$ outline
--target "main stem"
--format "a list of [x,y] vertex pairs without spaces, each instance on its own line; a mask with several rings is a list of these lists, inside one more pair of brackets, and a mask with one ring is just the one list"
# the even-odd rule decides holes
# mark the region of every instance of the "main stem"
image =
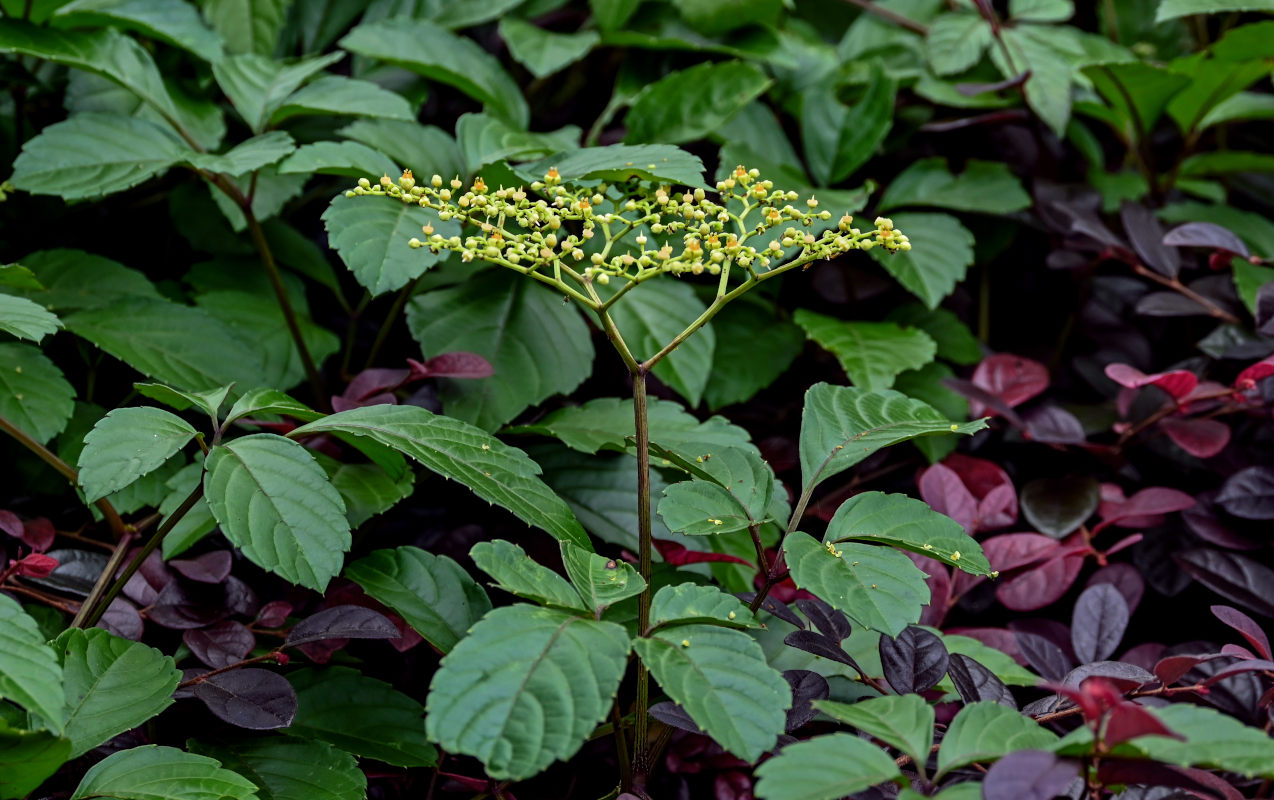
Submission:
[[[638,630],[643,633],[649,629],[651,601],[650,580],[652,569],[652,534],[650,500],[650,480],[649,433],[646,386],[647,369],[644,364],[637,364],[631,371],[633,386],[635,437],[638,463],[638,482],[639,570],[648,587],[639,595],[639,619]],[[649,671],[639,658],[638,663],[634,747],[634,773],[638,782],[643,785],[649,772],[648,728],[649,686]]]

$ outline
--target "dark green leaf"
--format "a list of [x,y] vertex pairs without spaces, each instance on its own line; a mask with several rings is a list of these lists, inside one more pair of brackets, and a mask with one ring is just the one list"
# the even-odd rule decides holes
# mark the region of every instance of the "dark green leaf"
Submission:
[[400,95],[371,82],[338,75],[324,75],[289,95],[271,117],[271,122],[276,124],[290,117],[301,115],[340,115],[361,116],[410,121],[414,121],[415,117],[411,105]]
[[207,61],[215,62],[223,58],[223,44],[220,36],[208,28],[195,8],[182,0],[75,0],[59,7],[50,20],[55,27],[78,27],[88,25],[114,25],[122,29],[131,30],[185,49]]
[[242,175],[274,163],[296,150],[296,146],[290,135],[280,131],[271,131],[251,138],[239,144],[226,153],[217,155],[202,153],[189,155],[185,160],[198,168],[214,172],[224,172],[234,176]]
[[323,216],[331,247],[335,249],[358,281],[375,296],[401,288],[443,259],[444,255],[431,253],[428,248],[413,249],[408,244],[410,239],[423,237],[422,228],[428,224],[440,235],[449,236],[459,234],[459,226],[453,222],[442,222],[434,211],[412,204],[406,204],[383,198],[358,197],[348,198],[342,195],[335,198]]
[[941,561],[975,575],[992,575],[990,565],[977,542],[965,533],[963,527],[952,519],[931,509],[926,503],[903,495],[878,492],[867,492],[852,496],[839,507],[828,525],[824,541],[839,543],[852,540],[884,543]]
[[365,144],[387,155],[403,166],[412,169],[420,176],[429,176],[436,173],[447,178],[458,177],[466,172],[460,150],[454,138],[437,127],[421,125],[411,121],[391,119],[363,119],[346,126],[337,132],[342,136]]
[[183,752],[173,747],[145,745],[114,753],[90,768],[84,775],[71,799],[110,798],[117,800],[257,800],[257,786],[236,773],[222,768],[215,759]]
[[348,667],[331,667],[323,670],[309,669],[290,674],[288,678],[297,692],[298,709],[294,722],[285,732],[295,736],[324,741],[354,754],[401,767],[434,766],[437,761],[437,752],[425,737],[424,706],[384,682],[367,677]]
[[1023,486],[1019,497],[1023,514],[1039,532],[1056,539],[1060,539],[1077,529],[1096,511],[1101,498],[1100,484],[1088,475],[1054,479],[1038,479]]
[[211,25],[225,40],[226,49],[232,53],[249,53],[269,55],[275,51],[277,39],[293,0],[202,0],[201,5],[204,16]]
[[46,357],[34,346],[14,343],[2,343],[0,347],[0,414],[42,444],[46,443],[64,429],[74,410],[75,391],[55,364]]
[[510,593],[539,603],[576,611],[585,611],[579,592],[564,578],[554,571],[535,562],[521,547],[506,541],[497,539],[489,542],[480,542],[471,549],[470,555],[476,566],[496,581],[496,586]]
[[990,25],[977,13],[957,12],[940,15],[930,26],[926,38],[926,57],[936,75],[949,75],[962,72],[976,65],[992,41]]
[[852,383],[860,388],[872,390],[891,388],[896,374],[911,369],[917,369],[932,361],[936,352],[936,344],[925,332],[912,328],[903,328],[888,322],[845,322],[800,308],[794,315],[794,321],[804,329],[809,337],[836,356]]
[[70,756],[70,741],[48,731],[28,731],[10,727],[4,720],[0,720],[0,797],[6,800],[23,798],[32,792],[58,769]]
[[630,564],[617,559],[612,559],[578,547],[568,542],[561,542],[563,564],[572,583],[588,607],[599,614],[610,606],[620,601],[639,594],[646,589],[646,582]]
[[414,474],[406,469],[397,481],[378,465],[361,463],[349,464],[319,460],[328,472],[330,481],[341,495],[346,507],[346,515],[352,529],[357,528],[372,517],[383,513],[411,495],[414,487]]
[[918,328],[925,331],[937,343],[937,356],[958,365],[976,364],[983,359],[981,344],[965,324],[952,312],[942,308],[929,309],[919,304],[910,304],[896,308],[889,314],[888,319],[901,325]]
[[24,296],[51,310],[61,312],[109,306],[128,298],[160,298],[153,284],[140,272],[103,257],[73,249],[57,249],[36,252],[23,259],[23,265],[28,268],[43,287],[13,287],[8,293]]
[[736,113],[771,86],[771,81],[758,66],[742,61],[720,63],[705,62],[665,76],[641,92],[633,103],[625,121],[628,129],[625,140],[632,143],[655,142],[680,143],[701,139],[717,130]]
[[87,501],[92,502],[124,487],[161,466],[195,436],[196,430],[188,423],[170,412],[150,407],[114,409],[98,422],[84,440],[84,447],[78,459],[79,478]]
[[360,143],[351,141],[341,142],[322,141],[302,146],[279,165],[280,174],[303,173],[312,173],[338,175],[357,178],[379,179],[382,175],[397,175],[402,171],[393,161],[383,154]]
[[968,160],[959,176],[949,172],[945,158],[935,157],[914,162],[891,182],[877,207],[882,211],[901,206],[927,206],[993,214],[1007,214],[1029,208],[1031,200],[1017,179],[1003,163],[974,160]]
[[233,386],[228,385],[202,392],[189,392],[161,384],[143,383],[135,383],[134,388],[142,395],[159,401],[179,411],[195,406],[213,418],[218,418],[220,410]]
[[974,261],[973,236],[955,217],[944,214],[906,212],[895,214],[892,218],[897,229],[901,230],[909,237],[912,247],[911,251],[890,253],[879,248],[868,251],[901,284],[930,308],[936,308],[964,277],[967,269]]
[[[255,133],[263,131],[269,119],[306,80],[342,58],[344,53],[336,53],[303,60],[291,65],[286,65],[260,54],[237,50],[246,54],[229,57],[214,65],[213,69],[216,80],[241,116]],[[219,5],[226,6],[236,3],[268,3],[276,0],[217,0]]]
[[788,745],[778,755],[757,769],[757,796],[762,800],[835,800],[843,796],[899,777],[899,768],[888,754],[868,741],[846,733],[838,733]]
[[513,57],[538,78],[544,78],[578,61],[600,42],[600,36],[594,31],[585,31],[569,34],[551,32],[516,17],[506,16],[500,20],[499,31]]
[[1057,740],[1057,736],[1031,719],[1012,709],[994,702],[977,702],[964,706],[952,721],[943,740],[938,756],[937,778],[957,767],[979,762],[993,761],[1011,752],[1026,749],[1046,749]]
[[1206,14],[1241,11],[1274,11],[1274,0],[1214,0],[1161,0],[1155,18],[1156,23],[1194,14]]
[[711,377],[704,393],[704,399],[709,409],[714,411],[726,406],[747,401],[759,391],[773,384],[786,370],[802,349],[805,337],[798,325],[779,319],[759,304],[736,301],[726,307],[714,317],[712,323],[717,339],[713,354]]
[[618,145],[584,148],[559,153],[533,163],[520,165],[517,169],[518,174],[529,181],[542,180],[549,169],[556,166],[563,181],[602,181],[618,183],[633,177],[652,182],[665,181],[688,186],[700,186],[703,182],[703,165],[699,158],[679,148],[669,145],[657,144],[653,145]]
[[[17,703],[33,715],[43,718],[46,727],[55,732],[61,733],[64,726],[62,672],[54,652],[46,643],[35,620],[14,600],[6,595],[0,595],[0,698]],[[0,738],[0,747],[4,746],[5,739]]]
[[56,332],[63,325],[57,316],[34,302],[25,298],[8,295],[0,295],[0,329],[19,338],[26,339],[39,343],[46,335]]
[[244,739],[224,746],[211,746],[195,743],[192,749],[201,754],[216,758],[224,766],[247,778],[256,784],[263,800],[365,800],[367,793],[367,780],[353,756],[324,742],[283,737]]
[[831,86],[821,83],[805,91],[801,105],[801,132],[810,171],[819,185],[830,185],[840,183],[868,160],[883,141],[892,126],[897,83],[877,67],[873,67],[870,81],[861,99],[854,106],[846,106],[840,102]]
[[[609,313],[635,358],[642,360],[652,357],[698,318],[706,308],[688,283],[672,281],[651,281],[630,292],[610,309]],[[710,325],[706,325],[654,366],[653,374],[684,398],[691,407],[698,406],[710,377],[716,335]]]
[[650,615],[651,627],[682,623],[704,623],[738,628],[760,627],[759,623],[746,604],[717,587],[688,583],[661,587],[655,594],[652,600]]
[[906,694],[871,698],[851,704],[826,700],[813,703],[816,709],[883,741],[909,755],[916,765],[927,762],[932,743],[935,718],[934,708],[918,694]]

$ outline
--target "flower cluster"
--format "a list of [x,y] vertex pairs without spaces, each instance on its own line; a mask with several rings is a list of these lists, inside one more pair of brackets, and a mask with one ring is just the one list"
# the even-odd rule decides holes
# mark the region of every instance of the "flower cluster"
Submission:
[[[455,251],[465,261],[479,259],[528,272],[543,268],[563,271],[585,283],[607,284],[615,277],[638,282],[659,273],[718,275],[736,264],[754,277],[779,265],[833,258],[854,249],[910,250],[910,241],[886,218],[877,218],[874,230],[860,231],[848,214],[816,236],[808,229],[833,217],[812,196],[799,209],[797,192],[778,190],[755,170],[738,166],[727,179],[718,182],[716,198],[701,188],[678,189],[635,181],[614,185],[578,185],[564,181],[555,167],[527,187],[491,189],[479,176],[466,191],[460,179],[445,180],[438,175],[419,183],[408,169],[397,182],[385,175],[377,184],[363,178],[346,196],[384,196],[435,210],[442,221],[455,220],[472,226],[468,236],[444,236],[425,224],[422,238],[412,238],[411,247]],[[749,243],[761,237],[769,240],[762,244]]]

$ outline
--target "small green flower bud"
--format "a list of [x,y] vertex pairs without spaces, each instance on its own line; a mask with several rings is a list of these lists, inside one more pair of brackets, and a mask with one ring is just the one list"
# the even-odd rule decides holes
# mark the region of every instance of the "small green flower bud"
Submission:
[[463,187],[463,182],[457,177],[451,180],[449,184],[452,190],[457,190]]
[[591,262],[595,265],[600,265],[604,263],[604,257],[599,253],[595,253],[590,258]]
[[366,177],[358,179],[358,187],[365,189],[369,189],[371,186],[370,180]]
[[596,278],[597,283],[601,285],[608,285],[610,281],[610,277],[607,273],[601,272],[603,273],[598,274]]
[[441,176],[435,173],[431,178],[430,183],[435,188],[440,188],[443,184],[443,180]]
[[423,242],[422,242],[417,238],[413,237],[408,242],[409,246],[414,249],[417,249],[423,246]]

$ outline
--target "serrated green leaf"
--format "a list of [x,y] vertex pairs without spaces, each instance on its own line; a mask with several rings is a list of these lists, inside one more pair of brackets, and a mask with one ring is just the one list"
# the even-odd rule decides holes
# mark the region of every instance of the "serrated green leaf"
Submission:
[[576,590],[584,600],[586,606],[599,614],[610,606],[620,601],[637,595],[646,589],[646,582],[631,565],[623,561],[606,557],[563,541],[561,547],[563,564]]
[[561,540],[568,540],[591,549],[588,537],[563,501],[538,479],[539,467],[521,451],[464,422],[432,413],[419,407],[379,405],[343,411],[299,428],[288,435],[297,436],[320,432],[331,432],[369,438],[409,456],[431,470],[468,487],[482,498],[508,509],[528,524],[540,527]]
[[[271,165],[262,168],[254,173],[237,177],[232,179],[244,196],[252,196],[251,209],[254,216],[258,221],[267,221],[280,212],[284,204],[301,193],[308,179],[308,175],[288,174],[278,174],[276,166]],[[243,232],[248,226],[241,207],[225,193],[207,186],[214,204],[218,207],[234,232]]]
[[[650,281],[631,292],[609,309],[609,313],[635,358],[643,360],[653,356],[696,320],[706,308],[688,283],[672,281]],[[698,406],[710,377],[715,340],[713,328],[708,323],[653,367],[653,374],[685,399],[691,407]]]
[[915,764],[924,765],[927,761],[933,741],[935,715],[934,708],[923,698],[915,693],[871,698],[850,704],[827,700],[814,700],[815,709],[883,741],[910,756]]
[[434,254],[427,248],[412,249],[408,244],[410,239],[423,237],[422,226],[431,225],[440,236],[458,235],[460,228],[455,222],[439,220],[436,212],[416,205],[393,202],[385,198],[362,197],[348,198],[342,195],[335,197],[323,217],[331,248],[335,249],[358,281],[375,296],[401,288],[444,258],[443,254]]
[[701,480],[689,480],[672,484],[665,489],[658,506],[658,513],[671,532],[689,535],[704,535],[723,534],[746,530],[754,521],[731,493],[717,484]]
[[626,118],[627,132],[625,139],[628,143],[661,142],[674,144],[698,140],[716,131],[736,113],[763,93],[772,83],[764,71],[755,65],[744,61],[718,63],[706,62],[667,75],[644,89],[633,102]]
[[278,161],[296,150],[296,145],[291,136],[283,131],[272,131],[252,137],[223,154],[194,153],[188,156],[185,160],[197,168],[215,172],[224,172],[234,176],[242,175]]
[[962,526],[950,518],[931,509],[926,503],[903,495],[878,492],[867,492],[850,497],[837,510],[828,525],[824,541],[838,543],[851,540],[881,542],[932,558],[975,575],[992,575],[990,565],[976,540],[966,534]]
[[698,479],[674,483],[664,490],[658,513],[672,531],[695,535],[726,533],[747,529],[750,525],[764,522],[770,518],[770,509],[776,490],[776,482],[773,472],[763,459],[749,448],[729,447],[697,455],[664,449],[665,456],[677,467],[684,469]]
[[[342,58],[344,54],[339,52],[303,60],[287,65],[260,54],[237,50],[243,54],[229,57],[213,65],[214,76],[236,110],[253,131],[259,133],[264,130],[270,118],[306,80]],[[226,6],[236,3],[271,2],[273,0],[215,0],[219,5]]]
[[290,581],[321,592],[339,571],[352,541],[342,499],[308,450],[285,438],[269,434],[255,434],[228,441],[212,449],[207,456],[204,483],[208,505],[226,537],[254,563]]
[[359,584],[373,598],[394,610],[431,644],[443,653],[449,652],[475,622],[492,608],[486,592],[453,560],[445,556],[437,556],[415,547],[406,546],[393,549],[380,549],[349,565],[344,572],[345,577]]
[[486,105],[490,109],[512,123],[525,127],[528,121],[529,111],[521,90],[494,57],[470,39],[452,34],[437,24],[426,20],[399,18],[361,24],[339,41],[342,47],[359,55],[386,61],[418,73],[432,80],[452,86]]
[[583,148],[558,153],[533,163],[520,165],[515,171],[528,181],[542,180],[549,169],[556,166],[563,181],[601,181],[617,183],[636,177],[645,181],[667,181],[678,185],[699,186],[703,184],[703,165],[698,157],[671,145],[617,145]]
[[803,348],[805,338],[800,328],[789,321],[777,319],[771,311],[758,304],[736,301],[721,310],[711,321],[717,338],[713,356],[711,376],[704,393],[704,399],[709,409],[714,411],[726,406],[747,401],[759,391],[773,384],[787,369]]
[[352,529],[356,529],[369,519],[385,512],[411,495],[414,488],[414,473],[406,469],[397,481],[377,464],[331,462],[320,459],[328,473],[330,481],[340,494],[346,505],[346,515]]
[[881,212],[901,206],[927,206],[993,214],[1007,214],[1029,208],[1032,201],[1019,182],[1004,163],[975,160],[967,161],[962,172],[958,175],[951,173],[944,158],[935,157],[914,162],[894,179],[882,197],[878,207]]
[[26,290],[43,291],[45,288],[29,268],[21,264],[13,263],[9,264],[0,264],[0,286],[9,287],[15,290]]
[[400,95],[373,82],[336,75],[324,75],[289,95],[271,117],[271,123],[276,124],[290,117],[302,115],[326,116],[330,114],[372,117],[399,120],[414,121],[415,115],[409,102]]
[[901,284],[930,308],[935,308],[965,276],[967,268],[974,262],[973,235],[954,217],[944,214],[906,212],[893,215],[895,226],[909,237],[912,249],[906,252],[890,253],[877,249],[868,252]]
[[36,789],[70,757],[70,741],[48,731],[28,731],[11,727],[0,718],[0,797],[6,800],[23,798]]
[[820,82],[804,92],[801,104],[801,133],[810,172],[819,185],[833,185],[841,182],[867,161],[883,141],[892,126],[897,83],[877,66],[873,66],[869,83],[861,99],[854,106],[846,106],[839,101],[830,83]]
[[94,113],[82,113],[44,128],[39,135],[27,141],[14,163],[12,180],[15,186],[31,193],[59,195],[68,200],[97,197],[127,189],[163,172],[184,159],[189,152],[177,137],[156,124],[140,118]]
[[277,39],[293,0],[202,0],[201,7],[205,19],[224,38],[226,49],[231,53],[251,53],[269,55],[275,51]]
[[[1039,677],[1018,663],[1009,655],[978,640],[971,637],[941,632],[935,628],[924,628],[940,637],[949,654],[960,654],[970,657],[989,670],[1007,686],[1036,686],[1039,682]],[[938,689],[949,692],[954,692],[955,688],[948,675],[939,682]]]
[[46,443],[64,429],[74,410],[75,390],[67,381],[58,367],[33,346],[15,343],[0,344],[0,414],[42,444]]
[[610,709],[625,669],[630,646],[628,634],[619,625],[581,618],[562,611],[521,604],[494,610],[485,616],[445,658],[431,681],[427,725],[430,736],[449,752],[471,755],[482,761],[489,775],[497,779],[522,779],[536,774],[556,760],[572,757]]
[[791,689],[779,672],[769,666],[759,645],[747,633],[712,625],[691,624],[670,626],[634,641],[634,648],[663,690],[689,714],[693,720],[728,752],[753,763],[771,749],[784,729],[786,711],[791,705]]
[[757,797],[763,800],[832,800],[899,777],[899,768],[885,752],[868,741],[845,733],[837,733],[791,744],[756,770],[759,780],[756,786]]
[[62,666],[65,697],[65,731],[72,744],[71,758],[76,758],[121,733],[140,725],[172,704],[172,694],[181,678],[181,673],[174,665],[173,659],[142,643],[128,641],[97,628],[87,630],[69,629],[53,642]]
[[208,390],[234,383],[251,384],[262,370],[261,356],[237,337],[229,327],[202,310],[165,300],[132,299],[109,307],[86,309],[64,317],[67,328],[150,378],[186,390]]
[[1198,126],[1198,130],[1203,130],[1216,125],[1229,122],[1255,120],[1266,120],[1274,117],[1274,96],[1262,93],[1242,91],[1215,105],[1203,118]]
[[135,383],[134,388],[142,395],[159,401],[179,411],[195,406],[214,418],[218,417],[220,409],[232,388],[228,385],[202,392],[189,392],[161,384],[145,383]]
[[849,387],[836,387],[820,382],[807,390],[800,439],[803,484],[808,487],[847,469],[881,448],[922,436],[955,433],[970,435],[987,426],[984,420],[964,423],[953,423],[926,404],[890,390],[870,391]]
[[717,587],[688,583],[661,587],[655,594],[651,601],[650,621],[651,627],[684,623],[703,623],[742,628],[761,627],[759,623],[746,604]]
[[1256,11],[1274,12],[1274,0],[1193,0],[1161,0],[1154,19],[1156,24],[1181,17],[1196,14],[1209,14],[1227,12]]
[[73,0],[55,11],[50,21],[54,27],[80,27],[88,25],[113,25],[125,30],[131,30],[185,49],[209,62],[216,62],[224,56],[223,43],[220,36],[209,28],[200,17],[196,8],[183,0]]
[[1070,118],[1072,102],[1072,73],[1085,59],[1071,47],[1071,42],[1065,42],[1065,49],[1059,48],[1054,38],[1070,37],[1073,29],[1057,29],[1035,24],[1003,29],[1001,38],[1013,61],[1012,67],[1005,61],[1001,48],[993,47],[989,50],[992,60],[1007,78],[1029,70],[1029,76],[1023,86],[1027,102],[1036,115],[1058,135],[1062,135]]
[[43,287],[15,287],[8,289],[8,293],[25,297],[52,311],[63,312],[112,305],[127,298],[142,298],[161,299],[153,284],[142,273],[104,257],[72,249],[55,249],[32,253],[21,261]]
[[124,487],[161,466],[196,435],[196,429],[184,420],[169,412],[151,407],[115,408],[99,421],[85,438],[78,462],[80,484],[84,490],[86,501],[92,502]]
[[35,620],[25,612],[17,602],[7,595],[0,595],[0,698],[17,703],[29,712],[42,718],[48,728],[56,733],[62,733],[64,726],[63,706],[65,702],[62,687],[62,670],[53,651],[46,643]]
[[977,64],[992,40],[990,25],[977,13],[955,12],[940,15],[929,27],[925,42],[925,51],[928,62],[936,75],[950,75],[963,72]]
[[958,365],[977,364],[983,357],[981,345],[965,323],[951,311],[941,308],[930,309],[917,303],[896,307],[888,316],[889,321],[923,330],[937,343],[937,356]]
[[17,337],[39,343],[46,335],[54,333],[63,326],[60,319],[54,314],[32,301],[25,298],[11,295],[0,295],[0,329]]
[[939,751],[937,779],[954,768],[978,762],[993,761],[1011,752],[1024,749],[1048,749],[1059,737],[1015,710],[993,702],[976,702],[965,706],[951,722]]
[[566,579],[552,570],[537,563],[519,546],[503,540],[494,540],[489,542],[480,542],[471,549],[470,555],[476,566],[496,581],[496,586],[510,593],[539,603],[577,611],[586,610],[580,595]]
[[1191,83],[1189,77],[1159,66],[1140,62],[1099,64],[1086,67],[1083,72],[1106,102],[1119,116],[1124,135],[1131,141],[1135,141],[1146,132],[1152,130],[1173,97]]
[[[525,131],[501,118],[481,113],[463,114],[456,123],[456,144],[463,156],[463,163],[470,173],[477,174],[488,165],[495,165],[497,169],[504,169],[503,161],[521,161],[549,156],[565,150],[569,152],[577,148],[581,133],[577,126],[567,126],[557,131],[542,133]],[[524,178],[529,182],[543,179],[544,175],[542,171],[532,177]],[[511,167],[515,173],[524,176],[528,173],[521,167]]]
[[1009,7],[1010,17],[1015,21],[1044,22],[1064,22],[1074,16],[1075,10],[1072,0],[1010,0]]
[[800,308],[794,315],[794,321],[804,329],[809,337],[825,349],[835,355],[853,384],[861,388],[870,390],[891,388],[896,375],[906,370],[919,368],[932,361],[936,352],[936,344],[925,332],[912,328],[904,328],[889,322],[846,322]]
[[342,175],[347,177],[377,179],[384,175],[395,176],[402,172],[397,165],[385,155],[358,142],[348,141],[342,142],[323,141],[304,145],[279,164],[280,174],[298,173]]
[[422,176],[428,176],[436,173],[447,178],[458,177],[466,172],[460,149],[455,139],[444,131],[434,126],[421,125],[413,121],[390,119],[361,119],[338,130],[339,135],[365,144],[391,157],[398,163]]
[[272,737],[236,741],[228,745],[211,746],[200,743],[187,744],[199,754],[216,758],[222,765],[253,782],[265,800],[365,800],[367,793],[367,780],[353,756],[324,742],[286,737]]
[[439,388],[445,413],[491,431],[554,394],[569,394],[591,374],[594,351],[587,325],[573,306],[562,303],[560,296],[525,279],[501,270],[479,274],[457,287],[424,292],[409,303],[407,317],[409,328],[427,358],[454,351],[474,352],[491,362],[495,375],[484,379],[439,379]]
[[237,399],[226,416],[226,421],[231,422],[246,417],[261,414],[270,414],[288,416],[307,422],[313,421],[324,416],[282,392],[274,389],[260,388],[247,391]]
[[287,676],[297,693],[298,709],[293,724],[284,731],[290,735],[327,742],[350,753],[401,767],[428,767],[437,764],[437,751],[426,738],[423,705],[384,682],[367,677],[348,667],[330,667],[325,669],[306,669]]
[[834,551],[807,534],[795,531],[784,539],[783,548],[793,581],[800,588],[810,591],[833,607],[846,613],[855,623],[896,637],[903,629],[919,620],[922,606],[929,602],[930,596],[924,574],[902,553],[892,548],[852,543],[836,546]]
[[[969,408],[968,400],[945,385],[943,381],[957,376],[951,368],[940,362],[934,362],[918,370],[902,373],[895,382],[895,390],[912,398],[927,403],[945,417],[955,420],[967,420]],[[958,447],[959,441],[954,437],[922,437],[912,442],[933,464],[943,459]]]
[[545,78],[578,61],[600,42],[600,35],[594,31],[583,31],[572,34],[558,33],[546,30],[517,17],[505,16],[500,20],[499,31],[513,57],[538,78]]
[[242,776],[221,767],[215,759],[183,752],[175,748],[155,745],[144,745],[112,754],[89,769],[80,782],[70,800],[87,800],[91,798],[114,798],[118,800],[257,800],[257,787]]

